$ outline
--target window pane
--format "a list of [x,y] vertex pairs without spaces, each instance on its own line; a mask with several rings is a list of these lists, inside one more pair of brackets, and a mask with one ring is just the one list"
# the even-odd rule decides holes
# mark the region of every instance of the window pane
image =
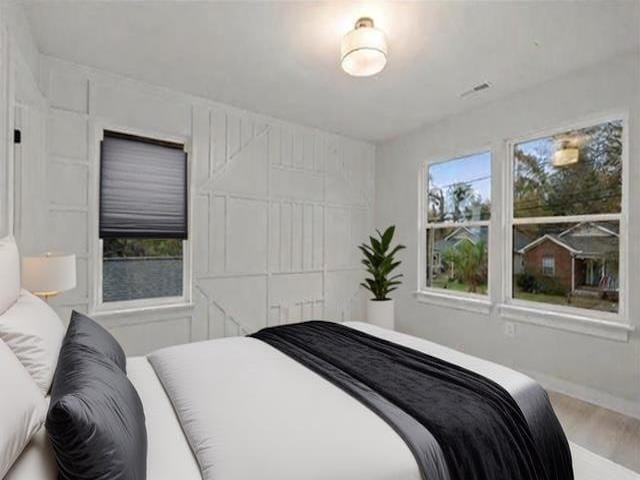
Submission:
[[487,294],[488,264],[488,227],[460,227],[456,228],[440,228],[427,230],[427,280],[426,285],[429,287],[483,294]]
[[177,239],[116,239],[103,239],[103,302],[110,302],[149,298],[183,296],[183,262],[182,241]]
[[618,308],[619,264],[619,222],[581,222],[571,223],[514,226],[513,234],[513,298],[597,310],[617,312]]
[[428,169],[428,222],[455,222],[469,220],[487,220],[490,216],[491,190],[491,156],[489,152],[485,152],[430,165]]
[[516,144],[514,150],[514,217],[558,216],[586,214],[619,213],[621,208],[622,162],[622,121],[617,121]]

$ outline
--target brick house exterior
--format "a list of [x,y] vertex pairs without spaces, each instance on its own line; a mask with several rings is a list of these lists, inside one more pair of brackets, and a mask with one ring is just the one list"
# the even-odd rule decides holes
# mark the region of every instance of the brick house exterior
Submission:
[[602,225],[591,222],[585,222],[576,225],[556,235],[552,234],[545,234],[514,252],[522,256],[524,270],[528,272],[552,277],[562,284],[567,290],[572,292],[581,288],[598,289],[602,291],[617,291],[618,285],[618,263],[619,235],[615,227]]

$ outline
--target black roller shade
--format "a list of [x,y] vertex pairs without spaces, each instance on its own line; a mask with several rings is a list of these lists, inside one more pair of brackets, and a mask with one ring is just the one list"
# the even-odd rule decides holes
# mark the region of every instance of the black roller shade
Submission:
[[106,131],[101,146],[100,197],[100,238],[138,238],[187,239],[187,158],[183,145]]

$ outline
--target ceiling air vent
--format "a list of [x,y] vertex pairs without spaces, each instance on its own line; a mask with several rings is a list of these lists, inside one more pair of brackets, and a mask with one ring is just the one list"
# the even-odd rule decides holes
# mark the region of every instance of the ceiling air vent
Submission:
[[482,82],[484,83],[479,84],[468,90],[460,94],[460,98],[466,98],[470,96],[474,95],[480,92],[488,89],[491,87],[491,83],[487,82]]

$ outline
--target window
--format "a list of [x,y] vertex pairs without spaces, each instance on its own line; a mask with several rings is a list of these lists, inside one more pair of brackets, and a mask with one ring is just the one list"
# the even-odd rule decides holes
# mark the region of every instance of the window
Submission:
[[607,312],[618,312],[620,289],[620,250],[623,168],[623,121],[610,121],[603,123],[517,143],[513,146],[513,195],[512,214],[509,219],[513,250],[512,295],[514,299]]
[[105,130],[100,152],[100,182],[99,229],[102,277],[100,297],[103,304],[147,299],[173,299],[185,297],[185,249],[187,238],[187,158],[183,145],[113,132]]
[[488,243],[491,208],[491,153],[483,152],[428,165],[425,181],[426,193],[424,218],[425,222],[426,259],[424,288],[442,291],[451,291],[482,295],[486,295],[488,290]]
[[542,274],[548,276],[554,276],[555,274],[555,257],[551,256],[546,256],[542,258]]

